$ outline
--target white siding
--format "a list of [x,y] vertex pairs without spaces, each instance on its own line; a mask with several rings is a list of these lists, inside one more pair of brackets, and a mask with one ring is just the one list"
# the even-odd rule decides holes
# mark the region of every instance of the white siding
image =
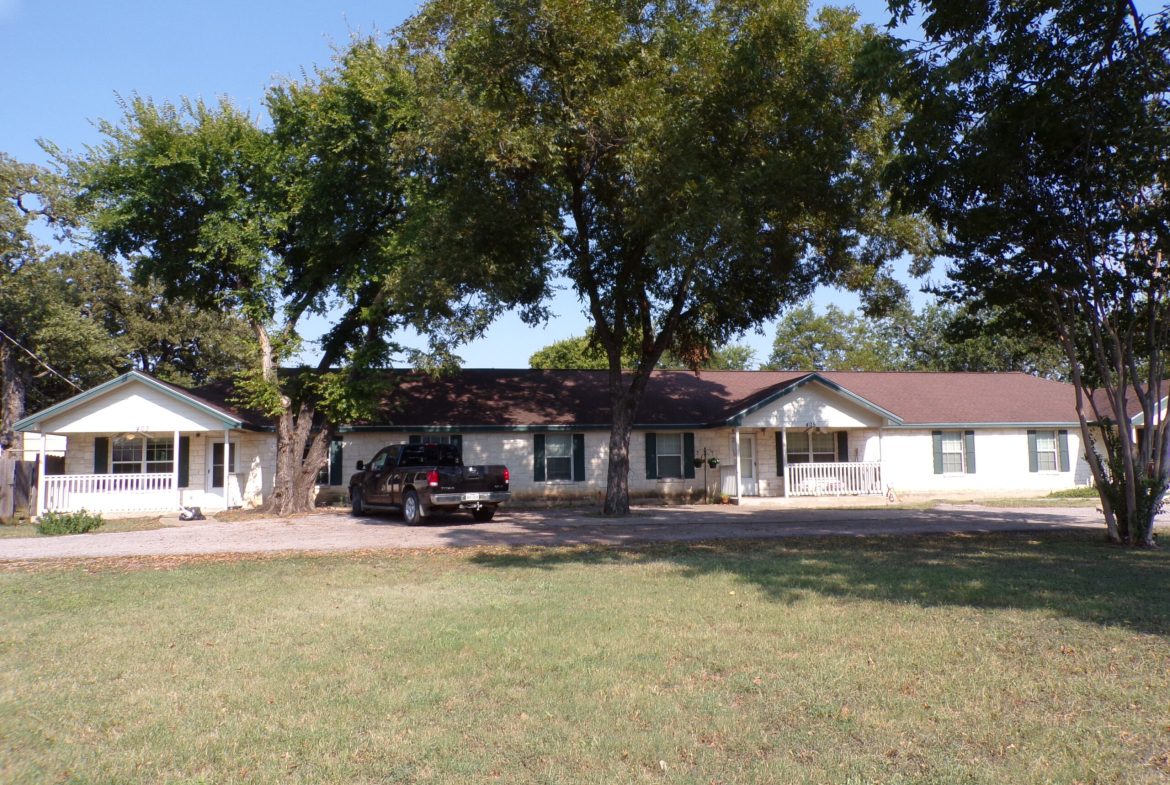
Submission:
[[222,421],[155,388],[136,380],[130,380],[99,396],[81,403],[43,422],[40,427],[40,432],[72,434],[80,433],[111,434],[130,432],[158,432],[223,430]]
[[800,388],[791,393],[744,417],[742,427],[746,429],[762,427],[776,429],[783,427],[792,428],[816,427],[835,430],[877,426],[883,422],[883,418],[873,411],[835,392],[816,384],[811,384]]
[[883,470],[885,482],[900,493],[1001,493],[1046,492],[1073,487],[1079,483],[1083,484],[1088,473],[1084,460],[1079,431],[1068,428],[1070,470],[1065,472],[1029,472],[1027,428],[972,428],[975,441],[975,474],[934,474],[932,430],[886,430],[882,436]]

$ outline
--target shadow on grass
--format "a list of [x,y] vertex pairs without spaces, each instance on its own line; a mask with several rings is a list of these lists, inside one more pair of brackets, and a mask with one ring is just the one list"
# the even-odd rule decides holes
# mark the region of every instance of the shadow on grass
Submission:
[[897,537],[747,540],[616,546],[581,545],[562,548],[532,548],[476,553],[470,561],[487,567],[549,569],[581,564],[622,564],[670,562],[691,576],[726,572],[758,587],[776,602],[793,602],[810,593],[824,596],[909,603],[925,606],[965,606],[982,609],[1038,609],[1103,625],[1118,625],[1149,634],[1170,636],[1170,605],[1165,596],[1170,582],[1170,552],[1122,549],[1105,543],[1100,532],[1069,532],[927,535]]

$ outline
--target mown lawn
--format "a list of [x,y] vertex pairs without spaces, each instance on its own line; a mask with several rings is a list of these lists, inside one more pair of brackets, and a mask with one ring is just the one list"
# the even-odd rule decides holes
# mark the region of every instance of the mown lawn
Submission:
[[1065,535],[752,542],[609,549],[395,553],[270,558],[94,562],[0,572],[0,781],[7,783],[628,783],[1165,783],[1170,776],[1170,553],[1113,549],[1089,533]]

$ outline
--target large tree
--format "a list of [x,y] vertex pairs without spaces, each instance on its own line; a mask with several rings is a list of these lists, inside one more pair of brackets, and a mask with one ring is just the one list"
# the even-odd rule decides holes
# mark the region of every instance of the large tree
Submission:
[[199,310],[187,302],[163,298],[157,290],[131,284],[118,264],[93,252],[75,249],[71,237],[80,229],[65,182],[53,172],[0,155],[0,178],[4,195],[0,218],[3,229],[0,275],[0,437],[7,445],[19,447],[20,438],[11,428],[27,411],[43,408],[133,367],[180,384],[195,384],[229,377],[245,364],[251,345],[242,323],[222,314]]
[[[428,95],[424,129],[439,192],[464,200],[451,217],[464,244],[456,251],[474,265],[485,248],[504,239],[533,268],[561,274],[572,282],[592,321],[593,335],[605,352],[612,414],[605,514],[628,513],[629,446],[633,421],[651,372],[667,352],[698,368],[719,345],[801,300],[819,283],[848,283],[882,297],[893,288],[874,271],[918,231],[915,223],[882,211],[882,193],[871,176],[885,146],[888,108],[863,89],[855,78],[856,58],[870,34],[855,27],[855,14],[825,8],[810,25],[806,4],[773,0],[634,4],[612,0],[433,0],[404,28],[405,42]],[[624,360],[630,344],[637,348],[632,366]]]
[[[316,474],[325,461],[335,424],[358,416],[379,391],[369,369],[385,366],[397,350],[395,331],[407,325],[435,338],[440,348],[479,332],[501,306],[543,293],[541,281],[504,265],[466,269],[444,264],[442,254],[432,253],[428,265],[416,262],[418,246],[439,243],[438,219],[424,210],[426,178],[418,178],[418,151],[410,140],[415,96],[410,75],[392,53],[367,42],[357,44],[340,57],[336,67],[272,89],[265,100],[271,124],[266,126],[224,101],[213,107],[197,101],[174,106],[136,98],[127,103],[121,123],[101,125],[107,141],[68,163],[87,205],[96,244],[103,252],[128,259],[139,285],[157,285],[166,297],[185,297],[206,309],[237,313],[249,324],[258,347],[256,365],[237,379],[240,401],[271,415],[277,434],[276,473],[267,508],[281,514],[312,509]],[[302,347],[301,328],[310,314],[330,320],[314,367],[297,374],[279,371]]]
[[[903,136],[905,154],[891,176],[908,203],[926,208],[947,233],[945,253],[953,259],[951,296],[965,302],[1005,307],[1024,330],[1053,336],[1067,355],[1088,462],[1100,493],[1109,536],[1115,541],[1151,545],[1152,523],[1170,479],[1170,444],[1164,407],[1166,352],[1170,344],[1167,253],[1170,249],[1170,98],[1170,30],[1165,9],[1147,17],[1128,0],[965,3],[961,0],[896,0],[890,5],[901,20],[918,11],[927,41],[912,50],[909,70],[898,61],[896,84],[912,118]],[[1144,422],[1140,437],[1131,430],[1131,404],[1136,401]]]

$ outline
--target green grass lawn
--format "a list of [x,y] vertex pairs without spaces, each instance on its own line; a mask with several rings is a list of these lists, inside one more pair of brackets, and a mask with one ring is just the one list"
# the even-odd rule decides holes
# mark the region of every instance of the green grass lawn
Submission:
[[0,573],[0,782],[11,783],[886,783],[1166,783],[1170,773],[1170,553],[1110,548],[1094,533],[1064,535],[783,541],[629,548],[397,553],[266,558],[94,562]]

